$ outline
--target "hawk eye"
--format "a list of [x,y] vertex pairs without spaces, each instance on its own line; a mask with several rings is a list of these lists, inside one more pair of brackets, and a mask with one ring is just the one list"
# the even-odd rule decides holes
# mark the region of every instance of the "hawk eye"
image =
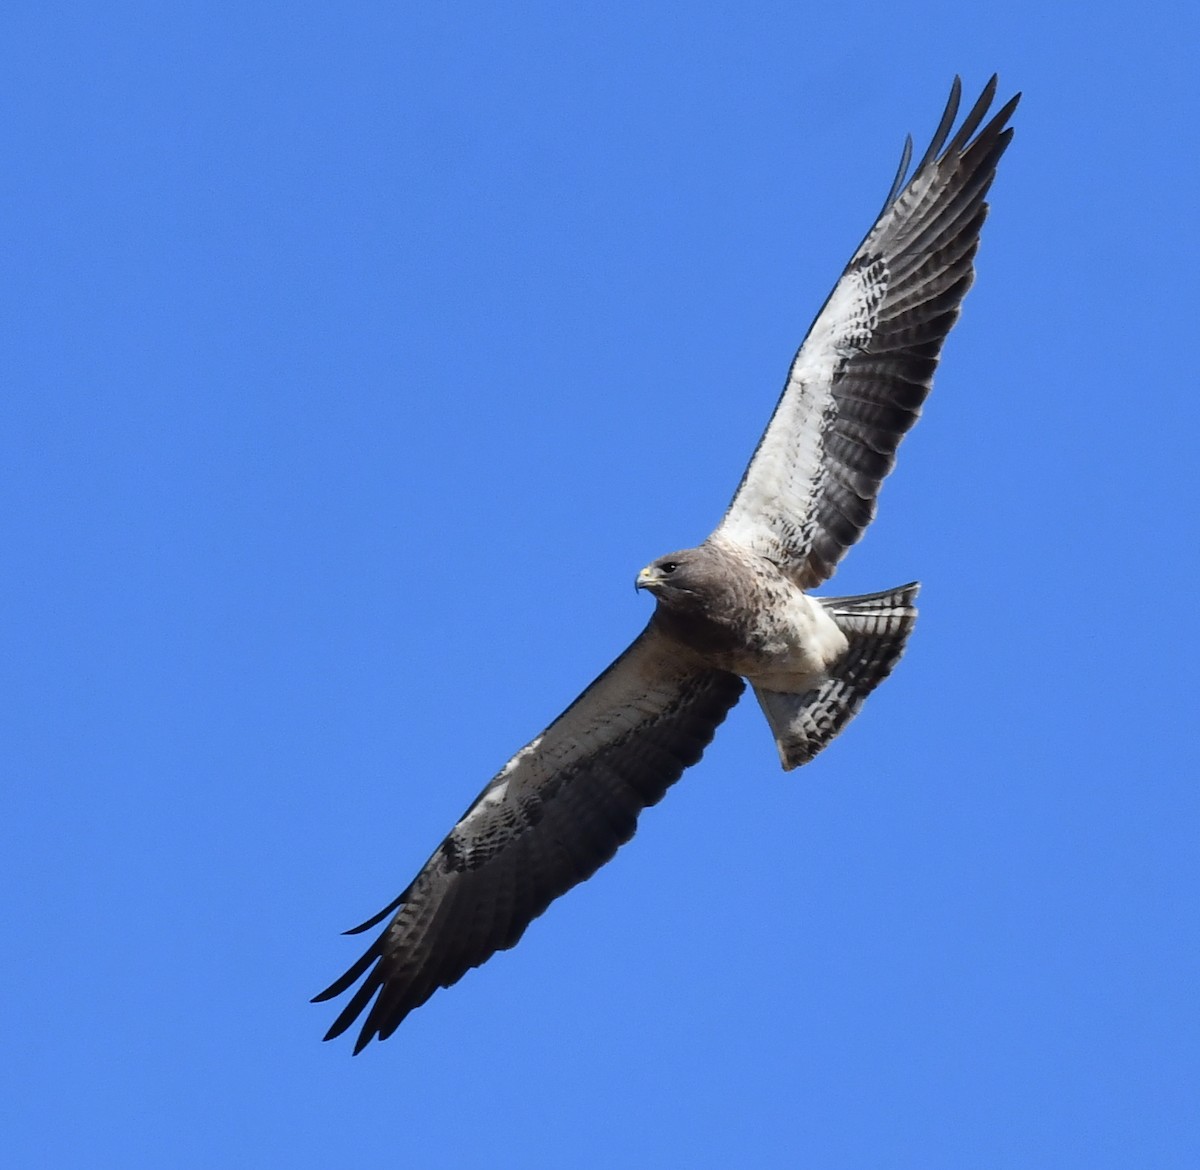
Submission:
[[665,574],[671,574],[679,567],[677,562],[671,561],[661,563],[660,570]]

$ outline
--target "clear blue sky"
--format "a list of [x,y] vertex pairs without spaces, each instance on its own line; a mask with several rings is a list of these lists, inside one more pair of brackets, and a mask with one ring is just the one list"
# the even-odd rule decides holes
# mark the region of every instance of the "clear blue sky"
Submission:
[[[35,4],[17,1],[0,18],[2,696],[4,1145],[12,1165],[66,1167],[453,1167],[1190,1168],[1200,1164],[1196,578],[1198,19],[1192,5],[890,4]],[[843,737],[809,768],[784,776],[759,711],[746,702],[616,861],[537,920],[521,943],[415,1013],[393,1039],[352,1061],[349,1043],[320,1044],[333,1012],[305,1002],[359,952],[338,934],[395,896],[485,781],[629,642],[649,614],[631,579],[646,560],[703,537],[720,516],[772,407],[794,347],[883,200],[906,131],[925,145],[956,71],[974,94],[993,70],[1025,96],[995,190],[973,292],[874,524],[835,581],[839,593],[923,580],[922,618],[904,662]]]

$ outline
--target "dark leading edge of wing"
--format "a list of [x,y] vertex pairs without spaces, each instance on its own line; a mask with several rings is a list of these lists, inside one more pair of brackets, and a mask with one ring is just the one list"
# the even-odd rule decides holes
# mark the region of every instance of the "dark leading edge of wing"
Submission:
[[994,76],[951,139],[962,83],[956,78],[938,129],[911,178],[905,182],[911,139],[883,210],[816,319],[793,364],[788,383],[720,528],[727,536],[780,562],[803,589],[826,580],[872,519],[881,482],[894,465],[897,445],[914,423],[929,392],[941,350],[974,277],[973,261],[988,208],[986,196],[1013,131],[1005,126],[1020,100],[1017,94],[980,130],[996,91]]
[[350,934],[371,928],[395,910],[394,919],[349,971],[314,999],[314,1003],[337,997],[367,975],[324,1038],[338,1037],[366,1012],[354,1051],[360,1052],[373,1037],[388,1038],[411,1011],[499,950],[510,948],[550,902],[590,876],[633,835],[641,809],[656,803],[687,767],[695,763],[744,687],[740,678],[682,661],[678,650],[649,628],[573,705],[494,777],[400,898]]

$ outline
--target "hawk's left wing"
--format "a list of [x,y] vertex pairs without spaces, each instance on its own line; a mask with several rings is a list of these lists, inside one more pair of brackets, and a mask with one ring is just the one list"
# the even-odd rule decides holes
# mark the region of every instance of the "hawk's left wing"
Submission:
[[958,112],[961,84],[956,77],[950,99],[927,153],[903,188],[911,141],[882,213],[842,275],[795,358],[786,387],[718,532],[776,562],[804,589],[826,580],[872,519],[880,483],[892,468],[898,443],[914,423],[928,393],[943,344],[973,278],[973,261],[988,208],[985,198],[1013,130],[1005,127],[1020,98],[1015,96],[983,128],[979,128],[994,97],[997,79],[993,77],[951,141],[946,142]]

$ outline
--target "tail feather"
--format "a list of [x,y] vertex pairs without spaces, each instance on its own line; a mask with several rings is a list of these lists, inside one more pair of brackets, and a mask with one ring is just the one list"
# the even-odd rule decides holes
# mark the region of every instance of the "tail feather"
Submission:
[[849,647],[817,687],[796,695],[755,688],[755,693],[773,731],[784,770],[790,770],[811,760],[840,732],[861,707],[868,694],[889,675],[902,654],[908,636],[915,624],[917,613],[914,603],[920,584],[912,583],[889,591],[852,597],[818,599],[848,639]]

